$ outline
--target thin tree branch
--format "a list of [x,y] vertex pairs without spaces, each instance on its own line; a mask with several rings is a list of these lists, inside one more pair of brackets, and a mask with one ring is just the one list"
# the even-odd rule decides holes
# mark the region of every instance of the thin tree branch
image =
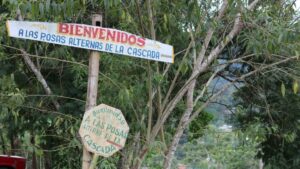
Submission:
[[148,74],[148,95],[149,99],[148,104],[148,117],[147,134],[146,136],[147,144],[151,143],[150,142],[150,137],[152,125],[153,108],[153,101],[152,94],[153,96],[152,81],[152,73],[150,63],[150,61],[148,61],[148,72],[147,70]]
[[[37,79],[41,84],[43,88],[47,95],[52,95],[53,93],[51,89],[48,85],[46,81],[41,73],[37,68],[28,55],[22,48],[21,51],[23,55],[22,56],[25,62],[29,67],[31,70],[35,75]],[[60,109],[60,104],[56,101],[58,100],[52,99],[51,99],[57,111],[58,110]]]
[[[27,53],[28,56],[38,58],[53,60],[61,62],[74,64],[85,67],[88,67],[88,65],[83,64],[83,63],[71,61],[61,59],[50,57],[44,56],[34,55]],[[12,49],[22,52],[22,50],[18,48],[6,45],[0,44],[0,46],[1,46]],[[13,54],[16,56],[21,56],[24,54]]]
[[[189,87],[187,94],[186,109],[180,120],[180,121],[174,136],[173,137],[172,141],[168,149],[163,165],[164,169],[170,169],[172,160],[174,156],[176,150],[180,139],[182,134],[183,134],[184,129],[179,126],[184,126],[187,121],[188,121],[189,117],[193,110],[194,105],[193,104],[193,95],[196,84],[196,80],[195,79]],[[195,65],[196,59],[196,50],[195,41],[192,32],[190,33],[191,37],[191,44],[190,44],[193,49],[193,54],[192,59],[193,57],[193,62]]]
[[218,96],[222,93],[233,84],[237,81],[239,80],[243,80],[248,77],[256,73],[261,71],[272,67],[289,61],[292,60],[297,59],[297,56],[293,56],[293,57],[288,58],[274,63],[257,69],[250,72],[241,76],[241,77],[231,82],[226,85],[211,97],[199,108],[193,113],[189,121],[190,122],[198,116],[199,114],[210,102],[212,100]]
[[65,114],[57,111],[48,110],[35,107],[27,106],[20,106],[18,107],[26,108],[38,111],[45,113],[49,113],[56,114],[62,116],[67,117],[76,121],[79,121],[79,119],[77,119],[74,117],[70,115]]
[[34,95],[35,94],[31,95],[27,95],[24,97],[56,97],[60,98],[73,100],[84,103],[87,101],[83,100],[76,98],[69,97],[65,96],[57,95],[42,95],[38,94]]
[[[52,95],[53,92],[52,91],[48,85],[45,79],[41,73],[32,61],[28,55],[28,54],[22,47],[20,50],[22,54],[22,56],[25,62],[29,67],[33,73],[34,73],[37,78],[37,79],[41,84],[43,88],[47,95]],[[52,99],[52,102],[56,109],[57,110],[61,109],[60,108],[60,104],[56,101],[58,100]],[[17,16],[18,20],[23,21],[23,18],[21,14],[21,12],[18,8],[17,12]]]
[[200,94],[201,95],[198,95],[194,102],[195,103],[194,107],[196,105],[200,98],[201,99],[203,97],[205,92],[212,81],[216,76],[218,72],[215,72],[209,79],[205,85],[204,86]]
[[[179,91],[173,99],[169,103],[166,107],[163,114],[161,118],[159,118],[156,124],[153,129],[152,134],[152,139],[156,136],[158,131],[161,126],[165,121],[177,104],[181,99],[187,90],[192,81],[197,78],[200,74],[207,70],[207,68],[212,62],[219,54],[228,43],[232,40],[235,35],[239,33],[242,27],[241,20],[241,15],[242,14],[238,13],[235,20],[234,26],[232,30],[220,44],[215,48],[211,52],[207,59],[205,59],[203,63],[201,65],[196,65],[193,72],[191,76],[185,84]],[[197,64],[198,64],[198,60],[197,59]]]
[[[83,64],[83,63],[71,61],[65,60],[60,59],[56,58],[49,57],[43,56],[34,55],[27,53],[27,56],[33,57],[46,59],[53,60],[61,62],[75,64],[83,67],[88,68],[88,65]],[[122,88],[118,83],[114,82],[114,80],[110,78],[106,75],[100,72],[99,71],[99,75],[100,75],[112,82],[112,84],[119,88],[120,89]],[[22,50],[14,47],[0,44],[0,46],[2,46],[16,50],[22,52]],[[19,56],[23,57],[23,54],[16,54],[14,55]]]
[[[195,64],[199,66],[202,62],[204,58],[206,51],[210,42],[215,29],[216,28],[210,27],[207,33],[203,44],[200,52],[197,58],[197,63]],[[216,18],[216,21],[218,21],[223,17],[228,6],[228,0],[224,0],[218,15]]]
[[253,10],[254,8],[260,0],[255,0],[246,8],[249,10]]
[[[241,21],[241,15],[242,14],[238,13],[235,19],[233,28],[221,43],[212,50],[206,59],[202,62],[202,61],[201,57],[197,58],[197,63],[194,68],[193,72],[190,77],[183,86],[177,93],[175,96],[169,103],[164,110],[163,114],[162,115],[157,121],[152,129],[150,141],[153,141],[157,135],[159,130],[171,113],[178,103],[189,89],[189,88],[193,83],[198,76],[204,72],[207,71],[208,67],[218,56],[222,51],[225,46],[239,33],[243,26],[242,22]],[[148,150],[148,146],[144,146],[141,151],[139,156],[142,160],[144,158],[145,154]],[[135,169],[139,168],[136,164]],[[189,121],[185,124],[187,124],[191,121]],[[255,6],[254,4],[253,7]]]
[[176,72],[175,76],[172,81],[167,93],[163,101],[162,105],[162,109],[164,110],[167,102],[168,102],[168,100],[175,86],[175,84],[180,73],[180,69],[181,70],[184,63],[185,58],[188,56],[188,52],[189,53],[192,46],[192,41],[191,41],[185,53],[179,66]]
[[[152,127],[153,105],[153,101],[152,94],[153,96],[152,79],[152,70],[149,60],[148,63],[148,95],[149,99],[148,106],[149,107],[148,114],[148,118],[147,133],[146,137],[147,143],[148,145],[150,142],[150,136]],[[147,9],[150,21],[150,23],[151,37],[155,39],[155,35],[154,24],[153,17],[150,0],[147,0]]]
[[138,1],[139,0],[135,0],[136,5],[138,13],[139,22],[142,32],[142,36],[145,37],[145,34],[143,25],[141,12],[140,7]]

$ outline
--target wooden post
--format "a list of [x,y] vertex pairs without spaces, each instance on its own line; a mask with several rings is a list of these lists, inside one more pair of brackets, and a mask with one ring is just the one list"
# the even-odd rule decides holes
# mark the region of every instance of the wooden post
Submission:
[[[88,80],[87,93],[87,97],[85,111],[87,111],[92,108],[96,106],[97,94],[98,84],[99,64],[100,57],[100,53],[95,51],[91,51],[89,58],[89,67]],[[83,148],[82,165],[82,169],[89,169],[92,158],[92,157],[91,153],[86,150],[84,146]],[[97,14],[93,14],[95,15],[92,15],[92,25],[97,26],[102,26],[102,15]]]

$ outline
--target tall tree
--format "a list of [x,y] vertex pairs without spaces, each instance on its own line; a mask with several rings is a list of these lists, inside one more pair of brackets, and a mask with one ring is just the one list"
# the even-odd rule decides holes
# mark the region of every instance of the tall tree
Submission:
[[[299,28],[299,21],[296,19],[298,16],[291,12],[293,7],[289,6],[291,11],[275,10],[271,12],[272,16],[288,18],[289,22],[281,22],[278,18],[274,24],[265,21],[264,25],[270,25],[273,29],[269,29],[267,34],[261,31],[255,32],[263,35],[257,39],[258,43],[255,47],[256,52],[269,56],[267,57],[260,57],[263,55],[258,55],[252,62],[252,64],[247,64],[247,68],[259,67],[280,60],[285,60],[294,56],[298,59],[293,62],[285,63],[286,64],[275,65],[269,70],[258,73],[253,77],[246,78],[243,87],[240,88],[236,94],[236,105],[239,107],[235,118],[237,126],[244,128],[249,125],[256,124],[260,124],[260,128],[263,132],[259,134],[254,134],[253,137],[262,137],[263,139],[259,147],[260,151],[257,156],[262,158],[265,164],[266,168],[298,168],[300,156],[299,155],[299,112],[300,108],[299,86],[300,73],[299,64],[299,46],[298,42],[300,38],[298,32]],[[262,42],[266,37],[271,40]],[[280,3],[285,7],[286,3]]]
[[[283,33],[282,38],[289,29],[287,25],[292,23],[291,10],[292,2],[275,3],[271,0],[261,1],[255,0],[250,3],[242,0],[186,1],[153,0],[141,1],[113,1],[103,0],[62,1],[8,1],[2,0],[1,13],[1,27],[0,32],[1,50],[1,65],[8,67],[2,76],[8,76],[12,74],[16,77],[14,81],[24,94],[24,103],[18,106],[20,113],[18,117],[23,120],[18,124],[24,129],[13,133],[16,137],[26,140],[31,137],[35,142],[27,142],[26,147],[33,148],[35,152],[41,152],[39,157],[43,157],[43,153],[47,155],[53,165],[48,168],[79,168],[79,161],[78,153],[82,147],[78,140],[76,135],[84,110],[87,80],[87,60],[88,52],[84,50],[37,42],[12,39],[8,38],[4,27],[4,20],[17,18],[16,11],[20,10],[25,20],[60,22],[69,22],[90,24],[90,13],[102,11],[104,15],[104,26],[119,29],[167,43],[172,44],[175,50],[175,64],[158,63],[126,57],[117,57],[111,54],[102,53],[98,91],[100,96],[97,103],[104,103],[120,108],[125,115],[131,129],[126,146],[121,152],[108,159],[102,159],[99,165],[116,166],[117,160],[120,168],[141,168],[143,161],[157,142],[163,142],[162,150],[167,152],[163,168],[169,168],[182,133],[210,102],[225,90],[231,83],[212,95],[206,90],[211,81],[230,65],[236,62],[247,62],[251,64],[253,58],[259,57],[264,59],[279,53],[275,52],[261,54],[258,49],[279,47],[278,43],[274,44],[273,30]],[[238,81],[262,71],[270,70],[275,65],[295,60],[296,56],[269,61],[257,67],[253,67],[243,74],[235,74],[232,81]],[[228,57],[226,64],[217,62],[229,48],[241,44],[243,51],[238,55]],[[38,73],[34,73],[31,66],[18,57],[25,55],[34,64]],[[45,93],[44,86],[41,82],[39,74],[43,76],[44,81],[53,93]],[[294,50],[298,45],[291,46],[285,45]],[[53,104],[54,99],[60,106]]]

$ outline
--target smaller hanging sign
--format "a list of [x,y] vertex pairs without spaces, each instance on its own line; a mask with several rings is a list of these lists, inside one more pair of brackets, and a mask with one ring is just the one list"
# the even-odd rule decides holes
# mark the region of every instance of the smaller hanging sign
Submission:
[[108,157],[112,155],[124,147],[129,131],[129,127],[122,113],[119,109],[114,108],[104,104],[100,104],[100,105],[93,108],[86,112],[85,112],[80,128],[79,133],[82,139],[83,143],[87,150],[93,153],[101,156]]

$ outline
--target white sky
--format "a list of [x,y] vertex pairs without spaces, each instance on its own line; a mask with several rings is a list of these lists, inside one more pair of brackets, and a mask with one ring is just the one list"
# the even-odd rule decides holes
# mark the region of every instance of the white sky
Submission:
[[300,6],[300,0],[296,0],[296,10],[298,10],[299,12]]

